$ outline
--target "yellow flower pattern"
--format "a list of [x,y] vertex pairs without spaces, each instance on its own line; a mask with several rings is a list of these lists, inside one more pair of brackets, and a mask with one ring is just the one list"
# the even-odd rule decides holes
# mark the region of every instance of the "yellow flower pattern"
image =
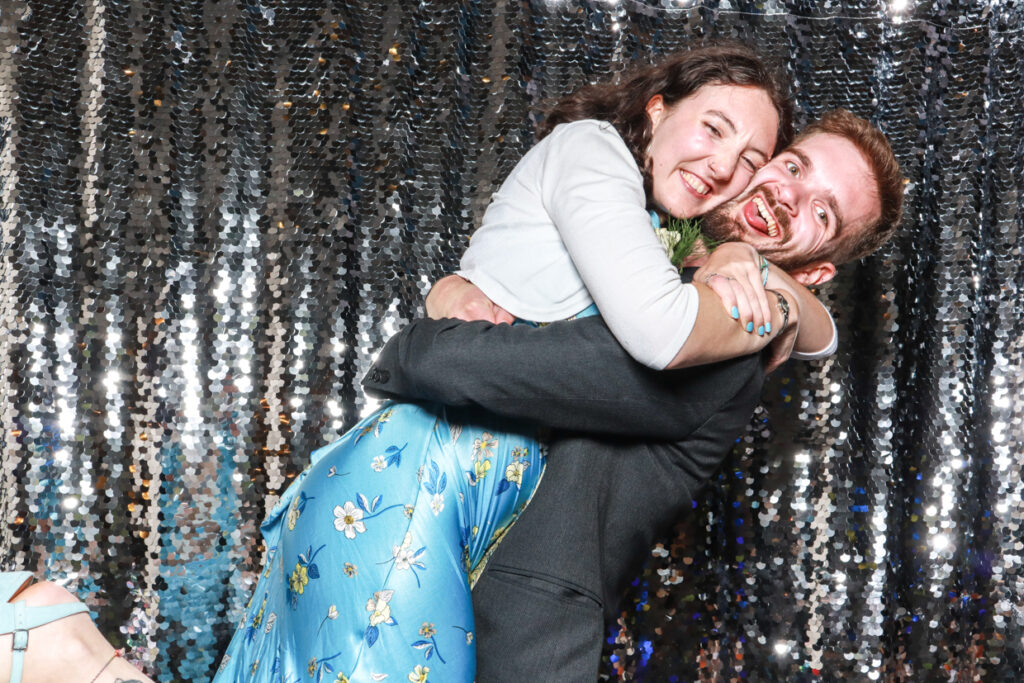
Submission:
[[476,481],[484,478],[490,470],[492,464],[490,459],[486,459],[474,463],[474,470]]
[[300,595],[304,593],[305,586],[309,583],[308,569],[298,562],[292,573],[289,582],[292,592]]

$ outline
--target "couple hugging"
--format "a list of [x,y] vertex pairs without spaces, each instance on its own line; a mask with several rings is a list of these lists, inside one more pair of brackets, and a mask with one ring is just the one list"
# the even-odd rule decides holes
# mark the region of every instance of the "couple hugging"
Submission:
[[[837,339],[831,316],[806,288],[831,279],[838,265],[872,253],[890,237],[901,216],[903,178],[885,137],[860,117],[836,109],[792,137],[791,104],[773,72],[745,47],[720,45],[685,51],[626,75],[619,83],[588,86],[559,101],[545,116],[539,138],[496,193],[455,274],[437,282],[425,302],[431,319],[417,320],[387,343],[363,384],[372,395],[392,399],[336,442],[318,450],[264,522],[265,566],[214,681],[596,681],[605,626],[617,613],[617,601],[658,535],[670,529],[720,463],[756,405],[765,372],[789,357],[814,358],[833,353]],[[16,571],[0,577],[0,680],[65,681],[73,670],[85,681],[145,680],[143,675],[115,655],[70,593]],[[668,220],[701,217],[702,238],[689,250],[664,247]]]

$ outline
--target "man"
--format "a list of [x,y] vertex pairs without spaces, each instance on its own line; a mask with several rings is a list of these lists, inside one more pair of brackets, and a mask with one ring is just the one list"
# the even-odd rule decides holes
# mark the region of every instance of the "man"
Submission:
[[[364,385],[374,394],[477,405],[498,413],[536,420],[553,428],[545,477],[526,511],[497,548],[473,591],[477,633],[478,681],[595,681],[606,623],[614,619],[623,587],[636,573],[653,540],[689,508],[694,493],[714,471],[755,406],[764,375],[760,359],[750,356],[707,366],[659,372],[632,363],[598,319],[584,319],[536,329],[445,320],[415,322],[385,347]],[[804,284],[818,284],[834,277],[835,265],[871,253],[888,239],[900,218],[903,177],[883,135],[850,113],[836,110],[808,128],[790,146],[754,176],[749,192],[706,217],[704,229],[713,239],[746,241]],[[433,294],[432,308],[450,316],[466,315],[467,302],[486,313],[487,305],[461,285],[451,295]]]

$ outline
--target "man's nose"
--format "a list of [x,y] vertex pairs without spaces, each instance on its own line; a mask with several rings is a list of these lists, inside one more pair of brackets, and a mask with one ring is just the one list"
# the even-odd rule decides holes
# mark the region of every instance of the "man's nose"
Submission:
[[799,195],[800,189],[792,182],[783,182],[775,185],[774,192],[777,203],[791,216],[795,216],[797,212],[797,208],[799,204]]

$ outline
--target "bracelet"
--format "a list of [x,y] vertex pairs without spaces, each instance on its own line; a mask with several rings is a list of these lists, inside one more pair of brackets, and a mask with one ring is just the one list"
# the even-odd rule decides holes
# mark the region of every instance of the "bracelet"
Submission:
[[767,260],[764,256],[760,256],[760,270],[762,277],[762,286],[766,288],[768,279],[769,264]]
[[777,333],[781,334],[787,328],[790,311],[790,306],[788,301],[783,294],[776,290],[769,289],[765,292],[772,292],[777,298],[778,309],[782,317],[782,323]]

